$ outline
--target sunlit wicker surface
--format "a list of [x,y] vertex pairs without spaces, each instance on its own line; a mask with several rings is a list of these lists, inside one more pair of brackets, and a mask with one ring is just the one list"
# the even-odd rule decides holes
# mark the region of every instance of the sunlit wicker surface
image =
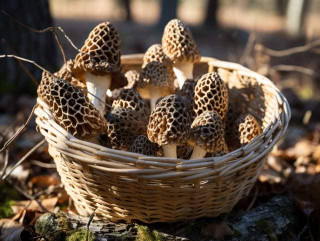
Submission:
[[[73,200],[79,213],[83,215],[91,214],[95,210],[95,214],[99,217],[114,221],[122,220],[129,222],[140,220],[147,223],[160,222],[170,222],[201,217],[214,217],[230,211],[239,200],[247,195],[255,182],[264,164],[264,160],[273,147],[285,132],[291,115],[289,106],[286,99],[270,80],[235,63],[225,62],[203,56],[201,60],[195,67],[194,73],[196,77],[207,72],[217,71],[229,87],[230,103],[243,112],[249,112],[259,120],[264,131],[247,145],[221,157],[205,158],[194,160],[172,159],[157,157],[149,157],[138,154],[110,149],[105,147],[77,139],[67,132],[55,122],[49,108],[40,98],[35,112],[37,116],[36,122],[49,144],[49,153],[53,157],[65,188]],[[122,56],[123,70],[134,69],[140,70],[143,54]]]

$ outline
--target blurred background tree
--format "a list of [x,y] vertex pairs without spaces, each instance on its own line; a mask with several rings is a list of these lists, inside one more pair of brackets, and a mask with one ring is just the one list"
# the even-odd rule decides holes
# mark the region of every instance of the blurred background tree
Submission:
[[[0,39],[6,40],[0,43],[0,53],[10,54],[15,53],[22,57],[30,59],[50,70],[56,69],[57,65],[57,50],[53,34],[49,32],[43,33],[35,33],[23,27],[1,13],[0,16]],[[23,0],[0,0],[0,9],[4,11],[21,22],[35,29],[44,29],[50,26],[53,26],[53,21],[50,14],[49,5],[47,0],[31,0],[27,1]],[[16,60],[10,59],[0,59],[0,79],[1,83],[0,88],[0,93],[9,92],[17,94],[36,94],[36,87],[27,75],[21,68]],[[32,75],[39,81],[41,80],[41,70],[30,64],[24,63],[25,66]]]

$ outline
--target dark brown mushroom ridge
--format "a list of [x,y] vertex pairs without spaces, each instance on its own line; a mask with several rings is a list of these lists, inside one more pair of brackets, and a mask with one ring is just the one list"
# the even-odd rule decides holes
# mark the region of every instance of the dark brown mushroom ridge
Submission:
[[197,116],[201,115],[203,112],[210,111],[216,111],[220,116],[223,122],[225,123],[228,107],[228,89],[226,85],[216,72],[212,72],[214,73],[209,73],[205,74],[198,80],[195,88],[194,101],[194,110]]
[[229,144],[229,148],[232,150],[239,148],[249,143],[252,139],[260,134],[261,134],[262,130],[259,123],[258,122],[254,116],[250,114],[243,114],[238,117],[234,123],[232,130],[231,137],[231,143],[227,143]]
[[240,112],[236,111],[236,107],[232,106],[229,99],[229,103],[228,110],[226,119],[225,130],[225,137],[227,145],[229,146],[229,143],[232,143],[232,137],[233,127],[236,120],[240,115]]
[[74,61],[71,59],[64,63],[60,70],[54,73],[55,76],[59,78],[67,81],[74,85],[76,87],[82,89],[86,89],[86,84],[84,79],[76,78],[73,73],[75,64]]
[[197,81],[193,79],[187,79],[184,83],[182,87],[182,88],[177,91],[177,95],[178,95],[184,98],[187,108],[189,111],[192,122],[196,116],[196,115],[193,108],[194,100],[194,95],[195,87],[197,83]]
[[184,102],[182,98],[176,95],[170,95],[161,99],[155,107],[151,114],[149,119],[148,130],[148,136],[149,140],[162,146],[163,145],[171,144],[180,145],[185,144],[188,138],[191,123],[189,114]]
[[200,59],[200,55],[197,47],[191,32],[190,28],[180,20],[176,19],[172,19],[166,26],[162,38],[162,47],[164,52],[174,63],[187,61],[194,62],[198,61]]
[[156,156],[157,152],[159,151],[159,147],[157,144],[150,142],[150,141],[146,136],[140,135],[134,140],[134,141],[130,149],[130,152],[132,152],[150,156]]
[[146,87],[147,85],[160,86],[166,86],[170,87],[173,86],[173,81],[169,73],[167,68],[163,63],[157,62],[154,61],[149,63],[141,70],[139,82],[136,85],[142,88]]
[[161,44],[155,44],[151,46],[150,46],[144,55],[143,59],[143,63],[142,67],[144,68],[148,63],[153,62],[159,62],[165,64],[166,66],[170,66],[173,65],[173,64],[169,57],[164,54]]
[[141,113],[137,112],[130,109],[122,108],[116,108],[106,115],[107,123],[107,131],[110,142],[113,149],[117,149],[129,151],[133,142],[138,135],[146,135],[147,131],[147,121],[141,117]]
[[125,73],[125,76],[127,79],[128,84],[127,85],[125,88],[133,88],[138,81],[139,81],[140,75],[136,70],[130,70]]
[[208,152],[212,152],[215,153],[224,150],[226,145],[224,136],[225,132],[223,123],[219,115],[214,111],[207,111],[196,117],[191,126],[189,142],[195,145],[199,146]]
[[139,94],[136,90],[132,89],[122,89],[119,94],[118,99],[113,101],[112,107],[113,109],[120,108],[127,108],[140,113],[142,118],[148,118],[150,114],[150,109],[145,101]]
[[90,72],[96,75],[102,75],[120,72],[121,65],[120,40],[119,34],[113,25],[109,22],[103,22],[95,27],[90,33],[83,46],[80,53],[76,56],[75,60],[76,64],[76,69],[81,69],[84,71]]
[[82,92],[82,91],[75,87],[71,84],[61,79],[55,79],[49,86],[46,96],[51,111],[58,124],[60,125],[71,134],[78,138],[85,139],[95,136],[106,130],[106,121],[99,113]]

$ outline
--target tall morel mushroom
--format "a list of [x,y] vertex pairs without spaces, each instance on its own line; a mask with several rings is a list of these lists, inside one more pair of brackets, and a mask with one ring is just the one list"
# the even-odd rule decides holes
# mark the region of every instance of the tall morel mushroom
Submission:
[[60,125],[71,134],[78,138],[85,140],[90,140],[96,142],[96,138],[98,135],[106,130],[107,125],[105,120],[82,92],[82,91],[72,85],[72,84],[61,79],[56,78],[55,80],[50,83],[48,88],[45,94],[51,111],[58,124]]
[[140,79],[136,86],[136,88],[142,97],[150,96],[150,107],[153,111],[156,101],[161,97],[166,96],[172,93],[174,89],[173,85],[173,81],[165,65],[159,62],[150,62],[142,69],[140,75]]
[[149,140],[163,147],[164,155],[166,157],[177,158],[177,150],[176,152],[177,145],[181,145],[185,144],[188,138],[190,126],[191,125],[189,113],[183,101],[180,96],[174,95],[170,95],[162,98],[157,104],[149,117],[148,131],[147,131]]
[[219,115],[214,111],[207,111],[196,117],[191,126],[190,134],[188,142],[190,145],[194,147],[192,155],[189,159],[195,159],[205,157],[207,152],[211,153],[215,153],[223,151],[226,149],[224,126]]
[[195,88],[194,97],[194,110],[197,116],[201,114],[206,111],[216,111],[219,115],[225,124],[228,107],[228,90],[226,85],[216,72],[210,73],[205,74],[198,80]]
[[88,91],[88,97],[95,107],[99,110],[100,114],[104,115],[105,111],[105,105],[106,93],[111,84],[111,75],[120,72],[121,65],[120,61],[120,40],[118,32],[110,22],[103,22],[95,27],[90,33],[83,46],[80,53],[76,56],[75,63],[75,71],[79,72],[84,71],[85,73],[85,78]]
[[181,89],[186,79],[193,79],[193,68],[195,62],[199,61],[200,55],[197,47],[192,35],[190,28],[180,20],[176,19],[172,19],[166,26],[162,38],[162,47],[165,54],[173,61],[174,65],[173,69],[179,83],[179,88]]

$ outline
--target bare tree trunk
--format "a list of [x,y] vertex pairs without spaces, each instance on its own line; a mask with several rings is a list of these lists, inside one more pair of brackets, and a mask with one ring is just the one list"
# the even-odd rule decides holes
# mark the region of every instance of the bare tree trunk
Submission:
[[[45,33],[35,33],[26,29],[13,21],[0,12],[0,38],[5,40],[6,44],[0,43],[0,53],[12,53],[12,49],[20,56],[35,61],[42,66],[49,70],[56,70],[57,66],[57,50],[53,34],[49,32]],[[21,22],[35,29],[43,29],[53,25],[52,19],[50,14],[48,2],[47,0],[0,0],[0,9],[4,11]],[[4,91],[9,91],[16,94],[36,93],[36,87],[19,66],[15,60],[11,59],[0,59],[0,93]],[[42,71],[28,63],[25,63],[25,66],[36,79],[40,80]]]
[[158,24],[158,28],[162,30],[163,30],[167,23],[171,20],[177,17],[176,16],[178,1],[176,0],[162,0],[161,5],[161,16]]
[[207,10],[206,13],[206,17],[204,23],[206,25],[212,27],[217,27],[217,13],[219,5],[219,4],[218,0],[208,0]]
[[299,35],[301,33],[304,23],[306,12],[309,2],[309,0],[289,0],[287,7],[286,26],[288,33],[293,36]]

